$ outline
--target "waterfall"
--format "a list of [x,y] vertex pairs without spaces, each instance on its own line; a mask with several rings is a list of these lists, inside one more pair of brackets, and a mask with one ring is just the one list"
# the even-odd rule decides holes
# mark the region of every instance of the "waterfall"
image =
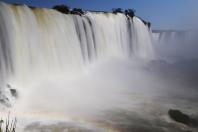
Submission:
[[52,9],[48,9],[30,8],[24,5],[22,6],[11,5],[0,2],[0,74],[0,81],[7,83],[10,81],[24,82],[28,83],[32,80],[40,78],[44,78],[50,76],[54,76],[60,73],[73,74],[73,71],[80,70],[85,66],[93,62],[110,57],[129,57],[127,58],[136,57],[148,60],[152,59],[154,56],[152,46],[151,32],[148,28],[139,18],[135,17],[132,19],[123,14],[101,13],[88,12],[81,16],[61,13]]
[[156,50],[158,58],[167,61],[172,62],[179,61],[183,59],[194,59],[198,58],[197,53],[196,55],[197,43],[197,31],[190,30],[182,31],[167,31],[160,31],[159,29],[158,33],[153,33],[153,37],[155,38],[155,46],[154,46]]

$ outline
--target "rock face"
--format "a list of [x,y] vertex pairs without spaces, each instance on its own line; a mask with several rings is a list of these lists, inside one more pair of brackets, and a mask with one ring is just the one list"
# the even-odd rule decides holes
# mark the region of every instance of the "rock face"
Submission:
[[4,94],[0,91],[0,105],[7,106],[5,107],[10,107],[11,105],[10,106],[10,102],[8,98],[9,97],[4,96],[6,95]]
[[170,109],[168,112],[168,113],[171,118],[172,119],[177,122],[182,123],[186,125],[194,127],[198,127],[198,118],[192,117],[188,115],[183,113],[179,110]]
[[125,15],[127,15],[132,18],[135,16],[135,10],[133,9],[129,9],[125,10]]
[[85,12],[80,8],[75,8],[69,12],[72,14],[79,15],[80,15],[80,16],[84,14]]
[[7,84],[7,88],[9,89],[10,93],[12,96],[12,97],[17,98],[18,97],[18,93],[16,89],[14,89],[11,85]]
[[15,102],[18,97],[18,95],[19,95],[17,90],[10,85],[8,83],[3,91],[0,91],[0,109],[3,108],[8,108],[12,106]]
[[57,5],[52,8],[60,12],[65,14],[69,14],[70,12],[70,8],[68,6],[64,5]]
[[18,94],[16,89],[10,89],[11,95],[16,98],[18,97]]
[[186,114],[182,113],[181,111],[177,110],[170,109],[168,112],[169,115],[174,121],[188,125],[190,124],[190,117]]

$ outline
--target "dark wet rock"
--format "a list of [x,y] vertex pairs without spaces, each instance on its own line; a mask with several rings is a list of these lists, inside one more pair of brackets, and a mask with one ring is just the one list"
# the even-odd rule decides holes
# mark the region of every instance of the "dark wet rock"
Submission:
[[193,127],[198,127],[198,118],[197,117],[195,118],[196,117],[191,117],[190,121],[190,125]]
[[69,14],[70,12],[70,8],[66,5],[57,5],[52,8],[60,12],[65,14]]
[[18,93],[16,89],[14,88],[9,84],[8,83],[3,91],[0,91],[0,106],[4,107],[3,108],[7,107],[11,107],[18,96]]
[[1,91],[0,94],[0,104],[7,107],[11,107],[11,105],[9,100]]
[[0,103],[3,104],[7,104],[8,98],[0,98]]
[[171,118],[172,119],[177,122],[182,123],[188,125],[190,124],[190,117],[186,114],[185,114],[178,110],[170,109],[168,112],[168,113]]
[[146,25],[147,25],[147,22],[145,20],[141,19],[142,22]]
[[10,89],[10,92],[13,97],[17,98],[18,97],[18,93],[16,89]]
[[151,24],[152,23],[148,22],[147,25],[149,29],[151,28]]
[[151,23],[147,21],[146,21],[140,17],[138,17],[144,24],[145,25],[149,28],[151,27]]
[[18,97],[18,93],[16,89],[14,88],[9,84],[7,84],[7,88],[9,88],[9,90],[12,96],[16,98]]
[[170,109],[168,112],[168,113],[171,118],[172,119],[177,122],[182,123],[189,126],[196,127],[198,126],[198,118],[190,116],[181,112],[182,111]]
[[77,15],[83,15],[84,13],[84,11],[80,8],[75,8],[69,13]]
[[135,16],[135,10],[133,9],[129,9],[125,10],[125,15],[126,15],[132,18]]

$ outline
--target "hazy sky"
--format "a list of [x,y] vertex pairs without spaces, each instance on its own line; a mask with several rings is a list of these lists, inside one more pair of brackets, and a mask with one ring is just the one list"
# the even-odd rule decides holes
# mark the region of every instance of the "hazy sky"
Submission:
[[[179,29],[188,28],[192,25],[191,22],[197,19],[191,19],[196,16],[198,4],[198,0],[0,0],[1,1],[9,2],[14,3],[21,3],[30,5],[35,6],[48,7],[52,7],[53,5],[62,4],[66,4],[72,8],[77,7],[89,10],[110,10],[113,8],[119,7],[125,9],[129,8],[133,8],[136,10],[136,14],[139,16],[152,23],[152,28],[155,29]],[[197,22],[192,22],[195,23]]]

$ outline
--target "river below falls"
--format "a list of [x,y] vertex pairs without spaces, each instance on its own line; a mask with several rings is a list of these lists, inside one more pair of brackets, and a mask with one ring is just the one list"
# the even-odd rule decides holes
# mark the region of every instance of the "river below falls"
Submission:
[[[177,132],[198,131],[197,127],[191,127],[174,121],[169,117],[168,112],[169,109],[178,109],[191,116],[197,117],[198,111],[197,97],[198,93],[196,88],[197,84],[193,79],[194,75],[188,73],[189,69],[183,66],[179,68],[178,64],[169,64],[162,61],[144,62],[137,60],[130,61],[123,59],[112,59],[89,67],[83,75],[77,79],[67,82],[65,80],[47,81],[43,84],[35,85],[34,90],[29,89],[30,93],[23,92],[20,94],[27,94],[18,101],[11,111],[11,117],[17,117],[17,131],[22,132],[112,132]],[[7,113],[4,113],[4,118],[6,117]]]

